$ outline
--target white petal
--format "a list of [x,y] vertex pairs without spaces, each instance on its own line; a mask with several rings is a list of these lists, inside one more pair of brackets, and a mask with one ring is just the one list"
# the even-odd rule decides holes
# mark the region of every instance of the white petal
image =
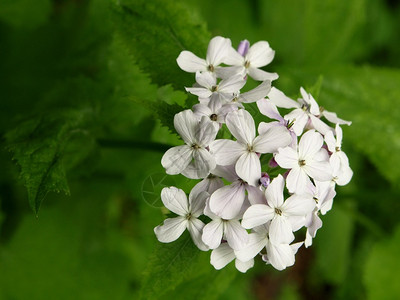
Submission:
[[332,176],[332,171],[330,163],[326,161],[317,161],[313,160],[311,161],[306,161],[306,165],[302,167],[307,174],[312,178],[319,181],[328,181],[332,179],[333,175]]
[[203,229],[202,241],[211,249],[214,249],[218,247],[221,243],[222,238],[223,234],[223,223],[221,219],[216,219],[205,225]]
[[249,76],[256,80],[261,81],[265,81],[267,80],[272,81],[278,79],[279,77],[277,73],[273,73],[267,72],[257,68],[253,67],[250,66],[247,70]]
[[284,201],[283,194],[285,183],[283,176],[279,174],[276,178],[275,177],[267,188],[266,187],[265,194],[266,198],[269,205],[273,208],[278,208],[282,206]]
[[240,212],[242,206],[245,198],[245,187],[241,182],[237,181],[229,185],[225,186],[217,190],[211,195],[209,204],[212,212],[224,219],[229,219],[236,218]]
[[188,202],[187,197],[184,191],[175,187],[166,187],[162,189],[161,194],[161,199],[165,207],[169,209],[171,211],[181,216],[185,216],[189,211]]
[[225,166],[235,164],[241,155],[245,153],[246,149],[244,145],[234,141],[225,139],[217,140],[209,145],[210,151],[214,157],[218,165]]
[[180,217],[166,219],[163,224],[158,226],[154,228],[154,231],[157,237],[157,238],[160,242],[167,243],[177,240],[182,234],[185,230],[187,226],[187,221],[184,217],[178,216]]
[[235,250],[239,250],[246,246],[247,242],[248,242],[249,236],[246,230],[241,226],[239,221],[237,220],[230,220],[224,222],[224,235],[230,247]]
[[193,149],[187,145],[183,145],[181,146],[177,146],[170,149],[163,155],[161,162],[162,166],[166,169],[166,173],[171,175],[175,175],[181,173],[188,166],[192,159]]
[[266,223],[273,218],[275,214],[274,209],[266,205],[262,204],[257,204],[250,206],[246,211],[243,216],[242,222],[242,226],[247,229],[250,229]]
[[305,133],[300,139],[298,151],[299,151],[299,158],[302,159],[306,160],[308,158],[312,158],[321,148],[323,144],[323,138],[320,133],[313,131],[315,130],[310,130]]
[[262,67],[268,64],[273,60],[275,53],[275,51],[271,49],[268,42],[264,41],[259,41],[250,47],[246,56],[246,60],[250,62],[252,66],[256,67],[257,68]]
[[300,106],[297,102],[286,96],[283,92],[279,90],[274,87],[272,87],[270,92],[268,95],[268,97],[272,103],[274,103],[277,107],[288,108],[288,109],[293,108],[300,108]]
[[218,87],[218,91],[220,92],[227,93],[236,93],[245,85],[246,81],[241,74],[240,74],[233,76],[226,79],[223,79],[220,83]]
[[296,150],[291,147],[284,147],[286,148],[281,148],[278,150],[278,154],[274,157],[279,166],[286,169],[291,169],[295,167],[298,167],[299,160],[298,155]]
[[247,152],[240,156],[235,166],[235,169],[238,176],[249,184],[257,187],[261,174],[261,166],[259,158],[257,154],[253,152]]
[[178,133],[187,144],[191,145],[195,140],[195,133],[199,123],[198,119],[191,110],[186,110],[179,113],[174,116],[174,126]]
[[336,124],[345,125],[350,125],[353,123],[350,121],[348,121],[338,118],[336,113],[332,112],[331,112],[324,110],[322,113],[323,116],[329,121]]
[[219,270],[226,266],[228,264],[235,259],[235,254],[233,250],[234,249],[231,249],[227,243],[222,243],[218,248],[214,249],[211,253],[210,263],[214,266],[215,269]]
[[205,178],[210,172],[210,171],[216,167],[216,163],[214,157],[210,153],[210,152],[202,148],[193,151],[193,160],[185,169],[182,173],[185,176],[192,179],[198,179]]
[[193,87],[191,88],[185,87],[185,90],[188,92],[201,98],[209,98],[212,94],[212,93],[209,89],[201,87]]
[[198,71],[206,71],[207,69],[206,62],[205,60],[198,57],[191,52],[189,51],[182,51],[179,56],[178,55],[177,62],[178,64],[181,69],[187,72],[194,73]]
[[234,137],[240,142],[246,145],[247,144],[252,145],[253,141],[255,137],[255,126],[254,121],[251,115],[245,110],[241,109],[241,110],[231,112],[227,115],[226,120],[226,124],[228,128]]
[[225,60],[224,61],[225,64],[235,66],[243,66],[245,61],[243,56],[236,51],[232,46],[228,51],[228,54]]
[[278,270],[282,270],[288,267],[293,265],[295,261],[295,259],[293,251],[290,245],[286,244],[281,244],[277,245],[270,242],[267,246],[267,255],[269,263],[276,269]]
[[332,131],[328,131],[324,138],[327,146],[330,152],[335,152],[336,144],[336,140]]
[[246,273],[247,271],[248,270],[254,266],[254,259],[252,259],[248,261],[244,262],[238,259],[236,259],[235,262],[235,266],[237,270],[238,270],[242,273]]
[[271,81],[268,80],[263,82],[255,88],[247,92],[243,93],[239,95],[239,102],[246,103],[250,103],[258,101],[261,99],[266,100],[262,98],[264,98],[267,96],[271,89]]
[[252,259],[259,254],[261,250],[267,245],[268,241],[267,234],[251,233],[249,236],[248,242],[245,247],[239,250],[235,251],[235,254],[238,259],[244,262]]
[[315,207],[316,204],[311,195],[302,195],[294,194],[287,199],[281,208],[285,216],[304,216],[312,212]]
[[291,169],[286,179],[286,184],[288,189],[290,193],[303,193],[310,180],[306,173],[303,169],[305,167],[300,167],[298,166]]
[[226,79],[228,78],[239,74],[244,78],[246,74],[246,70],[244,66],[242,65],[238,66],[226,67],[220,67],[216,69],[216,73],[219,78]]
[[262,153],[272,153],[276,152],[279,148],[288,146],[292,142],[292,138],[289,132],[285,127],[281,126],[274,126],[276,127],[271,127],[268,131],[256,137],[253,144],[253,148],[255,152]]
[[229,53],[229,49],[231,48],[231,43],[230,39],[225,38],[218,36],[217,36],[212,39],[211,40],[208,46],[207,53],[207,59],[206,59],[208,64],[212,64],[215,67],[222,63],[224,61],[226,57]]
[[338,125],[340,124],[336,124],[335,129],[336,137],[336,141],[337,139],[336,145],[340,147],[342,143],[343,133],[343,132],[340,126]]
[[262,100],[258,100],[257,103],[258,108],[262,114],[272,119],[279,120],[279,121],[283,120],[283,118],[280,114],[276,106],[272,101],[265,99],[260,99]]
[[198,103],[200,104],[197,104],[192,107],[194,114],[201,118],[202,117],[204,116],[209,117],[212,113],[211,109],[206,105],[204,104]]
[[293,241],[294,237],[291,224],[286,217],[282,216],[276,215],[274,219],[271,221],[269,231],[269,236],[271,241],[275,243],[289,243]]
[[187,223],[187,227],[190,234],[194,243],[199,249],[203,251],[207,251],[209,250],[207,246],[203,243],[202,238],[202,231],[205,225],[203,222],[198,219],[194,218],[191,218]]
[[[192,193],[196,195],[197,195],[205,191],[210,195],[216,190],[224,186],[224,184],[221,178],[217,177],[207,177],[195,185],[191,191],[191,195]],[[189,194],[189,198],[190,200],[190,196]]]
[[239,178],[235,171],[235,167],[233,163],[232,165],[225,166],[217,165],[217,166],[213,171],[212,169],[212,174],[216,175],[225,179],[230,182],[233,182],[239,179]]
[[309,118],[308,114],[300,108],[294,110],[288,114],[284,116],[285,120],[288,120],[289,122],[293,122],[291,129],[295,132],[297,136],[300,136],[303,132],[305,127],[308,122]]
[[313,128],[314,128],[319,132],[324,135],[331,131],[333,131],[333,128],[332,128],[323,122],[323,121],[316,117],[312,115],[309,115],[311,122]]
[[211,121],[208,117],[203,116],[195,131],[195,138],[196,144],[202,147],[207,147],[210,143],[214,141],[219,129],[219,127],[217,123]]
[[196,72],[196,82],[201,86],[209,90],[211,90],[213,86],[216,86],[217,82],[216,78],[209,72],[205,72],[201,73],[202,72]]
[[266,200],[264,193],[257,187],[246,184],[246,191],[247,189],[249,203],[252,205],[257,204],[265,204],[267,203]]
[[206,191],[203,190],[201,191],[197,189],[193,188],[190,193],[189,196],[189,208],[191,215],[195,217],[196,218],[203,214],[204,209],[206,204],[206,200],[209,198],[210,194]]

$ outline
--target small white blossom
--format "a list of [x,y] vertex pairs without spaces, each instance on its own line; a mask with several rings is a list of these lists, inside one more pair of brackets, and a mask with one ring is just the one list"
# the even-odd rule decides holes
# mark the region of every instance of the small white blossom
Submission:
[[161,193],[161,199],[166,208],[179,216],[166,219],[162,225],[157,226],[154,230],[158,240],[164,243],[168,243],[174,241],[179,238],[187,228],[193,240],[193,241],[200,250],[207,251],[208,247],[203,243],[201,237],[204,224],[198,217],[202,214],[205,206],[205,201],[209,196],[207,192],[203,192],[199,194],[191,193],[188,200],[185,193],[182,190],[175,187],[171,187],[167,188],[164,188]]
[[246,271],[254,266],[254,259],[249,260],[245,262],[241,261],[241,260],[236,258],[234,250],[226,243],[222,243],[219,247],[213,250],[212,249],[210,260],[211,264],[213,265],[215,269],[220,270],[232,261],[235,260],[235,266],[239,271],[243,273],[248,272]]

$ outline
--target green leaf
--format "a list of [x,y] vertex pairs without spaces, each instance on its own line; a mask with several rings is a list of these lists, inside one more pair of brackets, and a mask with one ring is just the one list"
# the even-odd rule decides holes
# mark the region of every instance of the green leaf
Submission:
[[196,275],[196,261],[201,251],[196,248],[191,239],[190,235],[187,232],[176,241],[166,244],[158,243],[149,261],[148,266],[143,275],[143,279],[141,291],[141,299],[160,299],[160,297],[169,291],[174,289],[181,283],[188,280]]
[[[22,123],[15,129],[10,131],[6,134],[6,139],[7,147],[13,154],[13,159],[17,162],[20,167],[20,176],[27,188],[30,206],[37,216],[41,204],[47,193],[51,191],[56,192],[63,192],[69,195],[69,189],[66,177],[64,163],[64,152],[70,140],[78,136],[86,135],[85,130],[81,128],[87,117],[92,111],[72,110],[63,110],[65,111],[47,115],[29,120]],[[85,148],[85,143],[81,143],[81,151],[87,151]],[[90,136],[87,136],[85,140],[90,141]],[[78,161],[74,161],[71,165],[75,165]]]
[[161,0],[152,1],[140,0],[123,0],[114,5],[114,21],[116,30],[119,35],[142,69],[151,76],[152,81],[160,86],[170,84],[178,90],[182,90],[184,86],[191,86],[194,82],[194,75],[187,73],[180,69],[176,63],[176,59],[181,51],[188,50],[194,53],[200,57],[205,57],[205,55],[210,36],[206,29],[205,24],[190,10],[181,3],[175,1]]
[[[342,126],[344,132],[343,147],[345,149],[352,146],[353,148],[367,156],[385,178],[397,185],[400,181],[400,137],[400,69],[389,69],[365,66],[364,67],[341,66],[326,70],[319,97],[316,101],[329,111],[336,112],[339,117],[354,122],[351,126]],[[297,87],[292,91],[299,90],[297,85],[312,86],[317,79],[318,70],[298,71],[292,69],[288,72],[294,75],[293,80]]]
[[400,286],[398,283],[400,276],[400,259],[399,255],[400,251],[400,226],[397,226],[397,228],[392,236],[388,239],[378,242],[372,249],[366,262],[364,277],[364,281],[367,291],[368,299],[374,300],[375,299],[397,299],[400,294]]

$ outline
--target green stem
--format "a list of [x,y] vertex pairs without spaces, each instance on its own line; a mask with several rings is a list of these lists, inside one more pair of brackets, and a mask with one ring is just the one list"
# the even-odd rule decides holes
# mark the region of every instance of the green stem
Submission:
[[100,146],[107,148],[126,148],[135,149],[148,150],[158,152],[162,152],[162,153],[166,152],[169,148],[174,147],[171,145],[154,142],[133,141],[131,140],[122,140],[102,139],[98,139],[97,142]]

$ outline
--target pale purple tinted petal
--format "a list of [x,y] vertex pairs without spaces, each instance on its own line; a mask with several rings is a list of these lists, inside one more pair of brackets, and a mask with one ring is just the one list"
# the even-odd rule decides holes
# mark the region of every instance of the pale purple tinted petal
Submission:
[[304,128],[308,122],[309,118],[306,112],[299,108],[294,110],[288,114],[284,116],[285,120],[288,120],[289,122],[293,122],[292,129],[296,134],[298,136],[300,136],[303,132]]
[[260,81],[264,81],[267,80],[272,81],[278,79],[279,77],[277,73],[272,73],[261,70],[254,67],[249,67],[247,70],[249,76],[256,80]]
[[271,89],[271,81],[268,80],[263,82],[255,88],[247,92],[240,94],[239,99],[238,101],[244,103],[250,103],[258,101],[263,98],[267,96]]
[[200,250],[205,251],[209,250],[202,240],[202,231],[205,224],[201,221],[200,220],[195,218],[191,218],[187,223],[187,228],[191,236],[194,243]]
[[272,181],[265,191],[265,195],[268,203],[272,208],[278,208],[282,205],[284,200],[283,196],[283,192],[285,184],[285,181],[282,175],[279,174],[276,178],[272,180]]
[[181,173],[188,166],[192,159],[193,152],[192,148],[186,145],[174,147],[168,150],[163,156],[161,162],[162,166],[166,169],[166,173],[171,175],[175,175]]
[[230,182],[232,182],[238,180],[239,178],[235,171],[235,167],[233,163],[232,165],[225,166],[217,165],[217,166],[213,171],[212,169],[212,174],[216,175],[225,179]]
[[251,233],[250,232],[248,242],[245,247],[239,250],[235,251],[235,254],[238,259],[242,261],[248,261],[252,259],[259,254],[261,250],[267,245],[268,241],[267,234]]
[[195,131],[195,141],[197,145],[203,147],[207,147],[210,143],[214,141],[219,129],[219,127],[217,123],[211,121],[208,117],[203,116]]
[[247,231],[241,226],[239,221],[237,220],[230,220],[224,222],[224,227],[225,225],[224,232],[225,230],[224,235],[230,247],[235,250],[239,250],[243,248],[247,244],[249,236],[248,235]]
[[226,124],[228,128],[234,137],[240,142],[246,145],[247,144],[252,145],[253,141],[255,137],[255,124],[253,119],[251,115],[245,110],[241,109],[241,110],[231,112],[227,115],[226,120]]
[[204,104],[198,103],[200,104],[197,104],[192,107],[194,114],[201,118],[202,117],[204,116],[209,117],[212,113],[211,109],[206,105]]
[[211,195],[209,204],[211,211],[222,218],[226,219],[230,219],[235,218],[239,214],[245,198],[245,190],[244,185],[238,181],[231,184],[232,185],[225,186],[217,190]]
[[331,131],[333,131],[333,128],[332,128],[323,122],[323,121],[316,117],[312,115],[309,115],[311,122],[313,128],[314,128],[319,132],[324,135]]
[[274,209],[266,205],[262,204],[257,204],[250,206],[246,211],[243,216],[242,222],[242,226],[247,229],[250,229],[261,225],[266,223],[274,217],[275,213],[274,214]]
[[271,241],[275,243],[289,243],[293,241],[294,239],[294,235],[293,235],[291,223],[288,221],[286,217],[277,215],[272,221],[271,220],[270,227],[269,236]]
[[234,76],[224,79],[219,83],[218,90],[219,92],[228,93],[236,93],[245,85],[246,81],[243,77],[243,76],[239,74]]
[[223,234],[223,223],[221,219],[216,219],[207,224],[203,227],[203,231],[202,240],[210,249],[214,249],[218,247],[221,243],[222,238]]
[[285,127],[281,126],[274,126],[276,127],[271,127],[268,131],[256,137],[253,143],[253,148],[255,152],[262,153],[272,153],[276,152],[279,148],[288,146],[292,142],[292,138],[289,132]]
[[206,71],[207,69],[206,62],[205,60],[198,57],[191,52],[189,51],[182,51],[178,57],[177,59],[177,63],[181,69],[187,72],[194,73],[198,71]]
[[215,269],[219,270],[226,266],[228,264],[235,259],[235,254],[233,250],[234,249],[231,249],[227,243],[222,243],[218,248],[214,249],[211,253],[210,262],[214,267]]
[[191,110],[186,110],[179,113],[174,116],[174,126],[178,133],[182,138],[184,142],[190,145],[195,141],[195,133],[199,123],[198,119]]
[[260,99],[262,100],[258,100],[257,103],[258,108],[262,114],[272,119],[279,120],[279,121],[283,120],[283,118],[280,114],[276,106],[272,101],[265,99]]
[[217,81],[215,77],[209,72],[205,72],[201,73],[202,72],[196,72],[196,81],[199,85],[208,89],[209,90],[214,86],[216,85]]
[[257,68],[262,67],[268,64],[273,60],[275,53],[270,47],[268,42],[264,41],[259,41],[250,47],[246,56],[246,60],[250,62],[251,65]]
[[257,187],[261,174],[261,166],[259,158],[257,154],[253,152],[247,152],[240,156],[235,166],[235,169],[238,176],[249,184]]
[[281,127],[283,126],[280,122],[276,121],[275,122],[271,122],[267,123],[263,122],[260,122],[258,128],[259,135],[261,135],[267,132],[270,128],[275,127]]
[[184,217],[178,216],[180,217],[166,219],[163,224],[158,226],[154,228],[154,231],[157,237],[157,238],[160,242],[167,243],[177,240],[182,234],[185,230],[187,226],[187,221]]
[[205,178],[210,172],[210,171],[216,167],[216,163],[214,158],[210,153],[210,152],[202,148],[200,148],[194,151],[193,152],[193,161],[190,165],[189,163],[188,167],[181,173],[188,177],[192,179],[198,179]]
[[206,203],[206,201],[210,195],[207,191],[201,191],[197,189],[193,188],[190,193],[189,196],[189,209],[191,213],[191,215],[195,217],[195,218],[199,217],[203,213]]
[[165,207],[169,209],[171,211],[181,216],[185,216],[189,211],[188,202],[187,197],[184,191],[175,187],[167,187],[162,189],[161,194],[161,199]]
[[256,204],[267,204],[264,193],[257,187],[249,185],[246,185],[246,189],[248,193],[248,199],[251,205]]
[[225,166],[235,164],[239,157],[244,154],[246,150],[244,145],[234,141],[230,140],[222,139],[224,140],[217,140],[209,145],[210,151],[214,157],[218,165]]

